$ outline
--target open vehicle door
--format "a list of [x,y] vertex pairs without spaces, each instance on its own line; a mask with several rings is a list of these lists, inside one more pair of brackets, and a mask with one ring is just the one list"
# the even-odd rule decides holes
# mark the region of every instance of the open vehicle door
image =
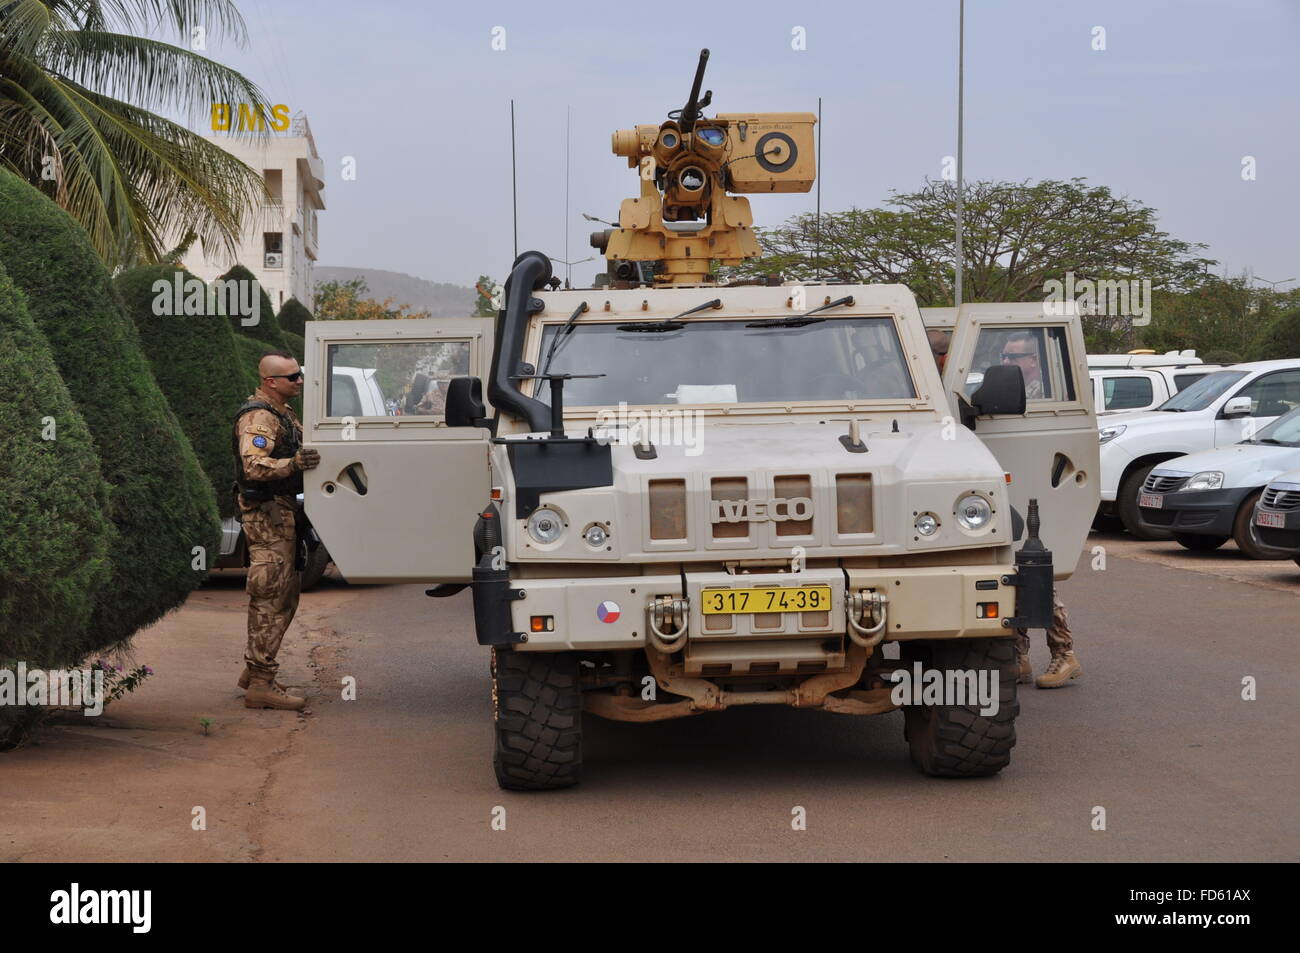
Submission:
[[1042,302],[1013,304],[987,303],[964,305],[957,312],[943,380],[956,419],[961,419],[958,396],[968,401],[982,382],[988,367],[1019,366],[1026,384],[1025,414],[977,416],[975,431],[1011,477],[1009,491],[1013,505],[1022,517],[1027,514],[1029,498],[1038,498],[1044,543],[1053,551],[1055,578],[1062,579],[1071,575],[1088,534],[1099,500],[1099,447],[1096,415],[1080,320],[1074,314],[1045,315]]
[[478,512],[490,498],[489,431],[481,427],[446,427],[444,411],[448,382],[454,377],[486,376],[492,348],[494,318],[307,322],[306,329],[306,380],[303,397],[305,443],[321,453],[320,466],[304,473],[305,510],[343,576],[351,582],[468,582],[474,560],[472,530]]

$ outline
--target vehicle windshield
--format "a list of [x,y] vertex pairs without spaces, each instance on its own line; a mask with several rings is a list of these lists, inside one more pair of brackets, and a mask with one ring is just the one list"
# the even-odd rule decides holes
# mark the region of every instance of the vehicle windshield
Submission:
[[[563,388],[566,407],[674,404],[913,399],[916,392],[892,317],[830,317],[803,327],[746,328],[756,317],[735,320],[685,319],[683,328],[660,332],[622,331],[613,323],[591,324],[575,323],[552,357],[547,373],[602,374],[602,378],[569,380]],[[539,354],[547,356],[561,324],[545,326]],[[539,386],[533,390],[539,400],[549,402],[549,387]]]
[[1209,406],[1231,386],[1247,375],[1242,371],[1222,371],[1209,374],[1179,392],[1157,408],[1158,411],[1195,411],[1202,410]]
[[1246,443],[1258,443],[1287,446],[1300,448],[1300,408],[1296,408],[1275,420],[1260,430],[1252,440],[1242,441]]

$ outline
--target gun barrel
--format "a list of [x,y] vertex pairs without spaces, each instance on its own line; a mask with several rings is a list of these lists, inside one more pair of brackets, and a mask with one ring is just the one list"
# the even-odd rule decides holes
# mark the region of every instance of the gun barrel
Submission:
[[680,123],[683,134],[692,132],[695,121],[699,118],[700,109],[698,105],[703,78],[709,56],[709,50],[706,48],[701,51],[689,99],[682,111]]

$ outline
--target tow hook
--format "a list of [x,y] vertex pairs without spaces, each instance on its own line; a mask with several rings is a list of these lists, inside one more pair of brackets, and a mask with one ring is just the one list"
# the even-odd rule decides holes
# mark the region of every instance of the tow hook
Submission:
[[689,607],[689,599],[669,596],[661,596],[653,599],[647,607],[647,621],[652,643],[657,649],[666,653],[674,653],[685,645]]
[[[860,590],[853,593],[846,593],[846,616],[849,629],[849,637],[855,643],[865,648],[873,648],[883,640],[886,628],[888,595],[872,590]],[[864,618],[876,619],[875,624],[869,627],[862,625],[859,620]]]

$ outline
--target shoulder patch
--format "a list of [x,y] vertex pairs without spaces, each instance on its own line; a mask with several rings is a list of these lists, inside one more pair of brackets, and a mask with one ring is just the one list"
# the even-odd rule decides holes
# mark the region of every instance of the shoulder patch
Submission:
[[256,447],[261,448],[265,448],[267,444],[267,441],[265,437],[259,434],[259,435],[253,437],[252,444]]

